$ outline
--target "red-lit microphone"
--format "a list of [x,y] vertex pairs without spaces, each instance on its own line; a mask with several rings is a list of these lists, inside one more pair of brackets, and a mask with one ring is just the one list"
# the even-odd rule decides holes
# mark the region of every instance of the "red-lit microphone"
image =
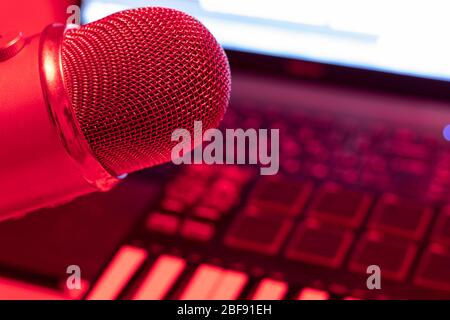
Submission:
[[119,181],[117,177],[170,160],[171,149],[177,142],[171,142],[172,131],[181,127],[193,131],[193,121],[202,120],[204,130],[218,125],[228,105],[230,90],[230,72],[226,57],[221,47],[205,27],[195,19],[177,10],[152,7],[124,11],[78,28],[65,29],[63,25],[50,25],[42,34],[26,39],[18,36],[0,51],[0,219],[19,216],[25,212],[62,203],[80,195],[97,190],[109,190]]

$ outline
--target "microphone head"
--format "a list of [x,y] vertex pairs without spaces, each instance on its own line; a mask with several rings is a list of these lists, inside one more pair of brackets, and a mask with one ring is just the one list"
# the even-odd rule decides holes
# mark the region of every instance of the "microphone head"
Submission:
[[151,7],[123,11],[75,29],[66,32],[61,47],[63,78],[77,121],[95,157],[110,172],[117,175],[128,173],[169,161],[172,149],[178,142],[171,142],[172,131],[183,127],[193,133],[194,121],[202,121],[202,130],[217,127],[225,112],[229,102],[231,83],[229,66],[225,53],[209,31],[199,22],[188,15],[172,9]]

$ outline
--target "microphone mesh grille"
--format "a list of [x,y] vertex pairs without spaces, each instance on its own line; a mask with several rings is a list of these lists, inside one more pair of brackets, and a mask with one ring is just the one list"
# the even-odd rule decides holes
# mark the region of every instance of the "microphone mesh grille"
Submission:
[[203,130],[217,126],[225,113],[229,101],[230,87],[230,73],[227,59],[221,47],[206,28],[195,19],[181,12],[165,8],[152,7],[123,11],[67,32],[62,44],[62,65],[64,80],[74,112],[84,135],[93,153],[106,169],[117,175],[131,172],[168,161],[173,147],[178,142],[171,142],[172,132],[178,128],[185,128],[193,134],[193,122],[200,119],[203,123]]

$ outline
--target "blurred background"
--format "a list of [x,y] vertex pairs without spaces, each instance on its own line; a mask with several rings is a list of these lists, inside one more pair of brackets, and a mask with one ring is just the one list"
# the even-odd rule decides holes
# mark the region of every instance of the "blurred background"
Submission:
[[[211,0],[152,0],[151,5],[178,8],[196,17],[205,24],[226,48],[286,57],[394,72],[446,79],[450,78],[450,67],[447,62],[450,51],[450,45],[445,41],[450,27],[446,14],[450,8],[448,2],[440,0],[425,1],[415,0],[411,1],[403,0],[393,2],[388,0],[376,1],[345,0],[341,1],[325,0],[312,1],[301,0],[297,1],[285,0],[280,1],[260,0],[229,1]],[[83,18],[84,22],[96,20],[118,10],[149,5],[149,1],[141,0],[128,1],[88,0],[84,2]]]

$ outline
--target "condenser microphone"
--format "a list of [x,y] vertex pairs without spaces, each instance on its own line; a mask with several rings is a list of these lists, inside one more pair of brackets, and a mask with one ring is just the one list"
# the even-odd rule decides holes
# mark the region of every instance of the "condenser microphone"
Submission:
[[152,7],[123,11],[78,28],[52,24],[39,35],[26,38],[18,33],[7,45],[0,48],[0,219],[15,217],[36,209],[60,204],[78,196],[98,190],[109,190],[126,174],[169,161],[172,149],[176,142],[171,141],[172,131],[182,128],[193,131],[193,121],[202,121],[203,131],[218,125],[228,105],[230,92],[230,73],[227,59],[223,50],[208,30],[199,22],[186,14],[172,9]]

